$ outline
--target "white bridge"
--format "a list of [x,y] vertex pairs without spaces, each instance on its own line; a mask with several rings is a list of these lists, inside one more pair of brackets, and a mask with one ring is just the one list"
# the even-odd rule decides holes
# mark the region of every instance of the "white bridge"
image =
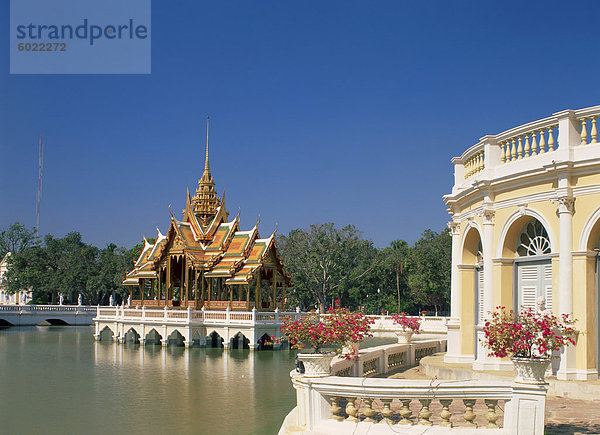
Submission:
[[52,305],[0,305],[0,326],[25,326],[38,325],[44,322],[50,323],[52,325],[91,325],[96,314],[97,307],[93,306]]
[[95,319],[95,331],[94,336],[97,341],[108,338],[117,343],[133,342],[142,345],[153,343],[166,346],[170,343],[182,344],[186,347],[193,345],[256,350],[280,346],[281,332],[280,328],[285,320],[300,318],[306,314],[299,312],[260,312],[254,309],[250,311],[220,311],[184,309],[156,309],[117,307],[98,307]]

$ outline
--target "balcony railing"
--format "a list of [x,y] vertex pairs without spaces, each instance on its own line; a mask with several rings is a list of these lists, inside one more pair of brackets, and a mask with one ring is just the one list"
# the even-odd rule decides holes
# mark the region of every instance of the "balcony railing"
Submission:
[[[580,146],[593,145],[598,143],[597,121],[600,116],[600,105],[578,110],[568,110],[556,113],[551,116],[512,128],[496,135],[485,136],[476,144],[471,147],[460,157],[452,159],[456,167],[455,174],[455,186],[459,186],[477,175],[493,169],[527,159],[538,158],[542,155]],[[488,173],[487,179],[494,174]]]

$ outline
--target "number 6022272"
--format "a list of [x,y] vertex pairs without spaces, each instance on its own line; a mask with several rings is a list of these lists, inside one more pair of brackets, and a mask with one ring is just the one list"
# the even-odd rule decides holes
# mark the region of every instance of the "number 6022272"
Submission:
[[64,52],[67,51],[66,43],[52,43],[48,42],[48,43],[41,42],[39,43],[35,42],[33,43],[19,43],[17,47],[19,51],[39,51],[37,52],[54,51],[52,52],[60,51]]

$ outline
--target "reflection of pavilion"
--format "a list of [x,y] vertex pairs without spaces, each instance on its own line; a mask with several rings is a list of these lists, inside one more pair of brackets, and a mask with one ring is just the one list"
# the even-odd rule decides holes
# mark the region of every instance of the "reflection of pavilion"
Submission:
[[290,275],[285,271],[275,243],[274,233],[267,238],[261,239],[257,230],[258,222],[250,231],[239,231],[239,215],[230,222],[226,221],[229,214],[225,208],[225,196],[218,198],[209,165],[207,136],[205,168],[193,199],[188,193],[182,221],[178,221],[171,213],[171,221],[167,234],[163,235],[158,230],[158,238],[154,244],[146,242],[133,270],[128,273],[123,283],[129,286],[132,305],[151,307],[185,307],[213,309],[250,310],[254,308],[267,310],[282,309],[285,303],[286,288],[292,285]]

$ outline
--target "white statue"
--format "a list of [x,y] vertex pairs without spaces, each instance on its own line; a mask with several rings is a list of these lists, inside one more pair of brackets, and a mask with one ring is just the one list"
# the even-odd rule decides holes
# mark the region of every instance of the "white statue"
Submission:
[[131,295],[129,295],[127,301],[127,306],[130,307],[131,305]]
[[109,306],[113,306],[114,304],[114,298],[112,294],[111,294],[109,298]]
[[62,292],[59,296],[59,305],[62,306],[63,304],[64,298]]
[[78,296],[78,306],[82,306],[82,296],[80,293]]
[[537,312],[541,314],[545,314],[550,312],[551,310],[546,308],[546,300],[544,296],[541,296],[537,298],[536,305]]

